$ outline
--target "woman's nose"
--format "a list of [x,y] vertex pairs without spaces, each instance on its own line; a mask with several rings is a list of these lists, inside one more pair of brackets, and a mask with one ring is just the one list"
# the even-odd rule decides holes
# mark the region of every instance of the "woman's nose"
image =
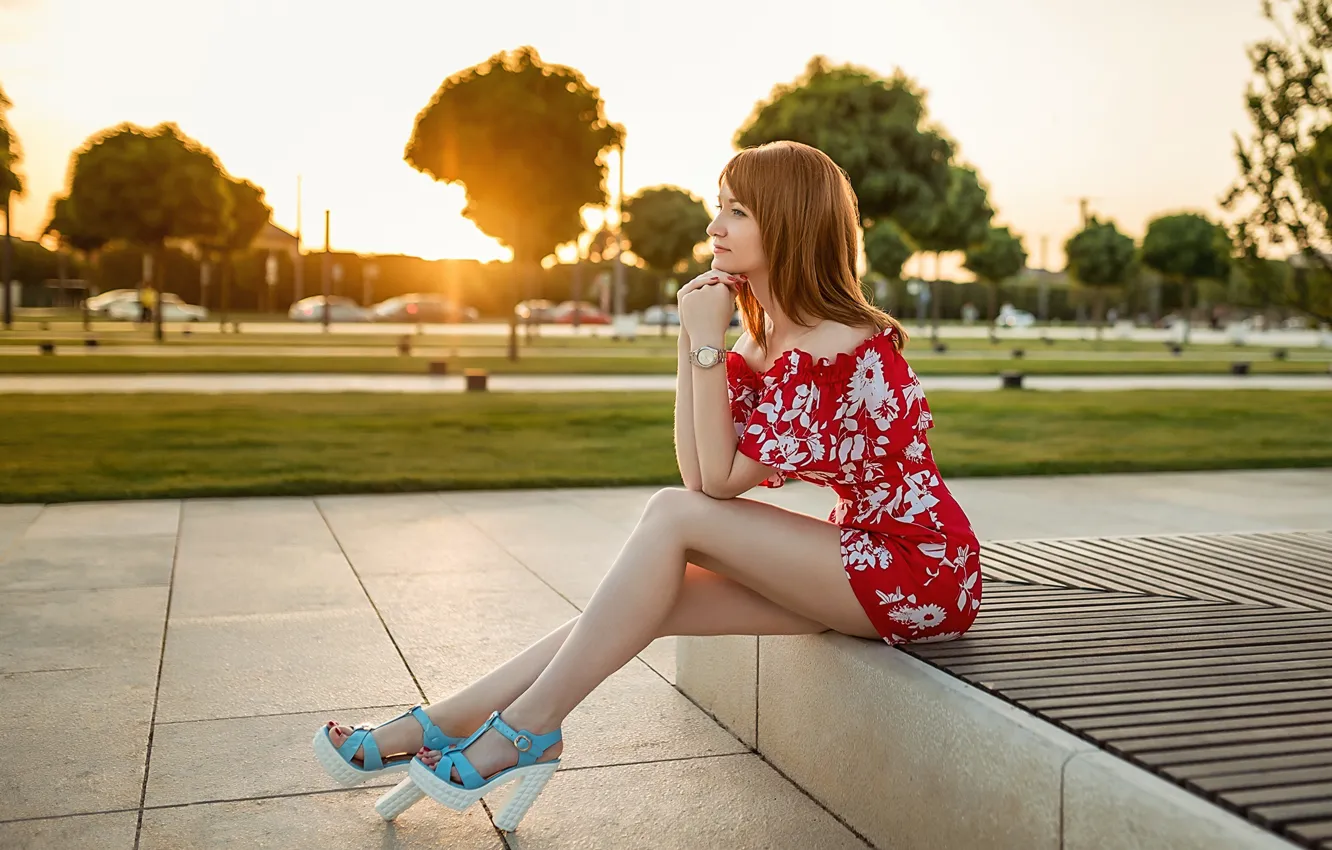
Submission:
[[719,219],[713,219],[708,226],[706,230],[707,235],[715,237],[719,237],[724,236],[724,230],[721,226]]

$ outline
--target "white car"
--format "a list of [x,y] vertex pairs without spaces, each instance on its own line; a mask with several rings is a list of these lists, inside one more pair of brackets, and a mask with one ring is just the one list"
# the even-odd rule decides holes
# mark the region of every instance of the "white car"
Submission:
[[666,305],[662,306],[652,305],[645,310],[642,317],[642,323],[646,325],[657,326],[664,324],[671,326],[677,326],[681,323],[677,307],[673,305]]
[[94,314],[105,314],[106,310],[113,304],[124,299],[137,297],[137,289],[114,289],[87,298],[87,309]]
[[1028,328],[1035,324],[1036,319],[1034,315],[1028,311],[1011,309],[1001,310],[997,316],[995,322],[996,327],[1019,328]]
[[[201,306],[188,304],[173,293],[163,293],[158,300],[162,310],[162,322],[196,322],[208,320],[209,311]],[[142,309],[137,292],[133,292],[130,296],[117,299],[105,307],[104,313],[109,319],[127,321],[139,321],[142,315]]]

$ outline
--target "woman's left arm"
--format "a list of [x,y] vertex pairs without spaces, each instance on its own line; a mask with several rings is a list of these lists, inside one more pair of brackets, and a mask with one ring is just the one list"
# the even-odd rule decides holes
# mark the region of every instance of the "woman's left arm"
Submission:
[[[738,452],[738,443],[728,397],[725,361],[708,369],[691,363],[694,431],[703,492],[716,499],[730,499],[748,491],[773,475],[774,470]],[[680,303],[681,322],[688,330],[693,349],[707,344],[725,351],[725,334],[733,308],[733,293],[726,285],[709,285],[690,293]]]

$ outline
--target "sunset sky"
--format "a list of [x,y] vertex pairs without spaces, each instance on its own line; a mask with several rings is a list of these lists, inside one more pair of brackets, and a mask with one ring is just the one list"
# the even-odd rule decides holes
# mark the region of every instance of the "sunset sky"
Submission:
[[610,118],[627,126],[626,190],[669,182],[711,198],[736,130],[775,84],[795,78],[815,53],[889,74],[900,66],[927,91],[930,116],[960,143],[962,159],[980,169],[1002,222],[1024,235],[1034,265],[1041,265],[1041,237],[1049,237],[1049,265],[1062,266],[1061,243],[1078,227],[1078,196],[1137,238],[1155,214],[1189,209],[1220,215],[1217,202],[1236,173],[1231,134],[1249,132],[1242,97],[1249,76],[1244,46],[1269,32],[1254,0],[1007,0],[1003,3],[957,0],[700,3],[487,2],[478,5],[410,0],[351,3],[330,0],[0,0],[0,84],[15,104],[8,117],[24,148],[27,195],[15,203],[15,232],[34,238],[48,217],[51,197],[63,190],[70,156],[93,133],[123,121],[147,126],[170,120],[214,151],[231,173],[264,186],[278,225],[295,229],[297,174],[303,175],[306,245],[322,247],[322,210],[332,209],[334,249],[439,257],[505,258],[508,253],[461,216],[462,188],[439,186],[404,163],[402,153],[417,115],[445,77],[502,50],[532,44],[546,61],[578,67],[601,92]]

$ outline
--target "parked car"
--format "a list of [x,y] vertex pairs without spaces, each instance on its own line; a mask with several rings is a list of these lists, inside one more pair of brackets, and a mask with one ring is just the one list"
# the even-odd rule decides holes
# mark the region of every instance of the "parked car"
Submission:
[[91,314],[103,315],[112,303],[128,298],[137,298],[137,289],[114,289],[88,298],[87,308]]
[[[366,322],[373,320],[373,314],[349,298],[341,296],[329,296],[327,300],[327,308],[330,322]],[[290,320],[299,321],[322,322],[325,308],[325,296],[319,295],[305,298],[292,304],[288,314]]]
[[444,296],[427,293],[411,293],[385,300],[371,308],[373,320],[391,322],[456,323],[479,321],[480,315],[476,308],[459,305]]
[[995,320],[996,327],[1019,328],[1028,328],[1035,324],[1036,319],[1034,315],[1027,311],[1015,309],[1008,305],[1000,310]]
[[522,321],[540,323],[552,321],[552,313],[556,305],[551,301],[543,299],[529,299],[521,302],[515,306],[514,313]]
[[551,317],[549,321],[561,324],[572,324],[574,320],[575,309],[579,314],[579,320],[580,324],[599,325],[611,325],[611,316],[589,302],[583,302],[565,301],[556,306],[551,312]]
[[645,310],[642,317],[642,324],[658,326],[662,324],[677,326],[681,324],[678,309],[675,305],[652,305]]
[[[209,311],[202,306],[188,304],[173,293],[163,293],[159,299],[162,312],[162,322],[196,322],[208,320]],[[103,313],[109,319],[125,321],[139,321],[142,315],[142,309],[138,293],[132,290],[129,296],[115,299],[105,306]]]

